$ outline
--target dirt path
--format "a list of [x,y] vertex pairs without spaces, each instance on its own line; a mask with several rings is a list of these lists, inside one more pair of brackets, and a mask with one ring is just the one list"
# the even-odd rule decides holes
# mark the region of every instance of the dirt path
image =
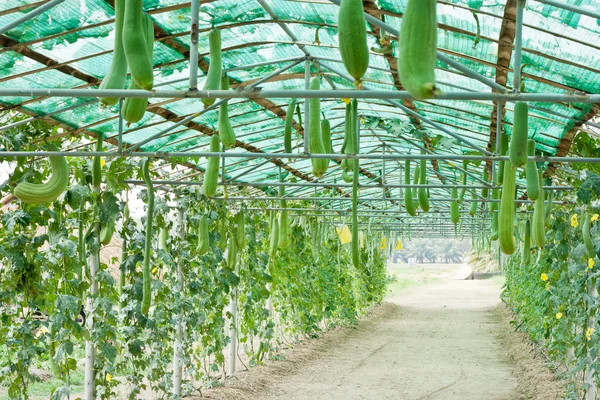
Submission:
[[496,328],[490,309],[499,303],[500,286],[493,281],[470,281],[448,281],[410,289],[388,300],[385,313],[369,323],[361,325],[296,373],[269,385],[269,392],[253,397],[257,399],[284,399],[288,400],[321,399],[413,399],[417,400],[442,399],[480,400],[514,399],[518,383],[517,378],[495,336]]

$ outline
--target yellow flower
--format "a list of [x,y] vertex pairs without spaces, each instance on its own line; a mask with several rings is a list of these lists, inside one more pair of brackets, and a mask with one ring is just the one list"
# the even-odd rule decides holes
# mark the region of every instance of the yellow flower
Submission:
[[586,337],[589,342],[591,340],[591,336],[595,333],[595,328],[591,327],[586,330]]
[[107,373],[106,377],[106,381],[109,382],[113,379],[113,376],[111,374]]
[[588,267],[589,269],[593,269],[593,268],[595,264],[595,262],[593,258],[589,258],[588,263]]
[[154,267],[151,272],[152,272],[152,275],[155,275],[156,274],[158,270],[157,267]]
[[551,289],[551,284],[552,283],[548,282],[546,284],[545,290],[548,291]]
[[385,250],[387,247],[387,239],[385,236],[381,238],[380,243],[380,250]]
[[560,319],[559,320],[563,317],[563,314],[560,312],[559,311],[556,315],[556,319]]
[[365,124],[365,119],[363,118],[360,119],[361,124]]
[[578,218],[577,214],[573,214],[573,216],[571,218],[571,223],[572,227],[576,228],[579,225]]
[[346,105],[350,103],[351,99],[349,98],[343,98],[341,99]]
[[49,333],[49,331],[47,327],[42,325],[36,333],[36,337],[38,337],[38,338],[44,334]]
[[599,219],[599,214],[593,214],[591,218],[591,222],[595,222],[596,221]]
[[398,238],[395,249],[398,251],[402,250],[403,249],[403,245],[401,240],[399,239]]
[[100,158],[100,164],[102,168],[105,164],[105,158],[103,157]]
[[548,277],[546,273],[542,273],[540,277],[541,280],[545,282],[549,281],[548,280]]

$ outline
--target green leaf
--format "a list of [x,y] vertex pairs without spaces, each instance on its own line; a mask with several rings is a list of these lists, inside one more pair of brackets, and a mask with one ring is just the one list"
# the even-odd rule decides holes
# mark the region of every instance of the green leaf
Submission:
[[599,196],[600,196],[600,176],[594,173],[588,172],[588,176],[585,182],[581,186],[577,192],[577,196],[581,202],[585,204],[589,204],[593,200]]

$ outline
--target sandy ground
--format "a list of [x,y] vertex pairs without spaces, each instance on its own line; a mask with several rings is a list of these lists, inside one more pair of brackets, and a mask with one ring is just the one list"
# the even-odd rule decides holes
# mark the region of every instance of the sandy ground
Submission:
[[[305,400],[324,399],[338,400],[375,399],[429,400],[437,399],[488,400],[544,399],[552,392],[551,398],[558,398],[561,386],[539,360],[534,361],[524,350],[527,346],[518,335],[512,335],[512,328],[508,323],[510,316],[500,303],[501,280],[454,280],[455,273],[445,275],[434,283],[408,288],[393,296],[352,329],[338,329],[317,340],[310,341],[289,352],[284,361],[274,361],[246,373],[242,373],[225,387],[204,392],[204,398],[219,399]],[[517,357],[509,351],[525,353]],[[538,387],[531,387],[533,381]]]

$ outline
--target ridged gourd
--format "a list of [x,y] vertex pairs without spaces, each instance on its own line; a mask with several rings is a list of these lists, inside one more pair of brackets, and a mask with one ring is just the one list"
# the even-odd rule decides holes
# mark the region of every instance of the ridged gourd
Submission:
[[514,224],[515,202],[516,176],[516,168],[508,161],[504,166],[504,181],[502,190],[499,214],[499,237],[500,249],[504,254],[511,255],[515,252]]
[[[203,192],[205,196],[210,197],[215,195],[218,183],[219,171],[220,157],[216,156],[208,156],[207,166],[205,172],[203,184]],[[220,140],[217,134],[213,134],[210,139],[210,152],[220,152]]]
[[[310,98],[309,103],[310,112],[309,115],[310,121],[308,121],[309,127],[309,150],[311,154],[322,154],[326,153],[321,134],[321,126],[320,119],[321,115],[319,98]],[[311,158],[312,172],[315,177],[322,177],[328,169],[329,160],[320,158]],[[320,80],[318,76],[312,78],[310,85],[310,90],[320,90]]]
[[[210,62],[203,90],[207,91],[214,90],[219,90],[221,83],[222,69],[221,40],[221,32],[216,28],[212,28],[209,34],[209,50]],[[215,98],[202,98],[202,101],[206,107],[213,105],[215,102]]]
[[516,102],[514,109],[514,117],[513,130],[509,147],[509,160],[516,168],[525,166],[527,159],[528,146],[527,142],[528,138],[528,105],[524,102]]
[[[123,44],[123,29],[125,6],[126,0],[114,0],[115,20],[115,37],[113,49],[113,57],[108,71],[98,88],[101,89],[124,89],[126,81],[128,68],[127,60],[125,54]],[[119,100],[119,98],[111,98],[101,97],[99,99],[101,103],[107,106],[114,106]]]
[[[539,186],[538,171],[537,166],[535,161],[527,161],[526,168],[526,180],[527,194],[530,200],[537,200],[540,194],[539,191]],[[527,143],[527,153],[530,157],[535,155],[535,142],[533,139],[529,139]]]
[[368,68],[369,62],[369,50],[367,42],[366,20],[364,15],[363,0],[343,0],[340,5],[338,23],[339,50],[345,67],[348,72],[355,80],[355,86],[361,89],[361,80]]

